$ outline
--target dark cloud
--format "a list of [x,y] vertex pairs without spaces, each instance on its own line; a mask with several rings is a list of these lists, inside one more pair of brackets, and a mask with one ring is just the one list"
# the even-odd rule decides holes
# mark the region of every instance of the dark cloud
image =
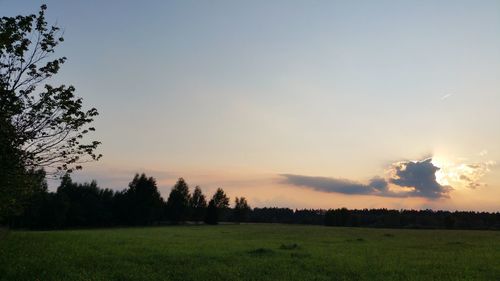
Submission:
[[375,189],[367,185],[343,179],[339,179],[324,177],[315,177],[298,175],[288,174],[282,174],[283,177],[285,177],[285,182],[293,185],[311,188],[318,191],[329,192],[334,192],[348,194],[372,194]]
[[316,177],[299,175],[289,174],[281,174],[284,178],[283,184],[284,183],[307,188],[323,192],[330,192],[354,195],[372,195],[388,197],[407,197],[407,195],[402,193],[396,193],[388,190],[388,182],[384,179],[379,177],[375,177],[370,180],[368,184],[364,184],[357,182],[344,179],[331,178],[327,177]]
[[435,174],[439,169],[432,162],[432,157],[421,161],[412,161],[400,162],[393,165],[393,174],[390,180],[390,182],[399,186],[412,188],[414,190],[409,191],[409,195],[421,197],[432,198],[446,197],[451,187],[441,185],[437,182]]
[[[374,177],[366,184],[344,179],[324,177],[317,177],[289,174],[282,174],[284,183],[324,192],[330,192],[355,195],[373,195],[387,197],[416,197],[435,198],[446,197],[450,189],[448,186],[442,186],[436,181],[435,172],[440,169],[431,163],[431,159],[427,159],[420,161],[409,161],[399,162],[393,165],[390,172],[391,176],[387,180],[380,177]],[[399,192],[389,190],[389,182],[398,186],[403,190]]]
[[380,177],[375,177],[371,179],[368,186],[375,189],[379,191],[387,191],[388,189],[388,184],[386,180]]

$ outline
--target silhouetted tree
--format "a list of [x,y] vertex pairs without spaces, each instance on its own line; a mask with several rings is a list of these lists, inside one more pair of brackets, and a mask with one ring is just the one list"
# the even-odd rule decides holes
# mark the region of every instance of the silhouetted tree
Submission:
[[166,205],[168,218],[173,222],[177,223],[183,221],[188,217],[190,197],[188,185],[183,178],[179,178],[177,182],[171,191],[168,199]]
[[208,206],[206,210],[206,213],[204,221],[207,224],[215,225],[218,224],[219,218],[219,213],[217,208],[213,200],[210,200]]
[[251,211],[251,209],[245,197],[239,197],[241,198],[236,197],[235,201],[234,214],[234,218],[236,222],[243,222],[247,221],[249,212]]
[[94,141],[85,144],[82,136],[95,129],[88,126],[98,114],[97,109],[83,110],[82,99],[74,95],[75,87],[62,85],[55,87],[43,83],[57,73],[62,65],[66,61],[65,57],[50,59],[56,48],[63,40],[57,26],[48,26],[45,16],[46,6],[42,5],[39,13],[26,16],[6,17],[0,18],[0,152],[0,169],[2,173],[0,177],[0,221],[8,215],[14,215],[20,212],[29,195],[36,187],[31,176],[33,172],[42,168],[51,174],[60,171],[69,171],[81,168],[80,163],[92,160],[97,160],[102,156],[94,153],[100,142]]
[[112,190],[99,188],[96,181],[92,181],[89,183],[74,183],[67,173],[62,179],[61,184],[57,191],[60,200],[62,200],[67,207],[66,209],[65,224],[67,226],[89,226],[110,225],[113,219],[112,206],[112,202],[114,194]]
[[51,229],[60,228],[66,226],[66,216],[68,205],[59,194],[46,191],[48,190],[40,190],[42,191],[35,192],[26,206],[22,215],[14,218],[11,222],[11,227],[21,227],[33,229]]
[[[27,213],[31,213],[36,216],[40,214],[38,210],[43,203],[41,202],[44,193],[47,193],[47,184],[45,178],[45,172],[42,170],[30,170],[28,171],[23,171],[15,181],[14,184],[8,185],[0,185],[0,194],[7,192],[17,192],[13,195],[8,194],[5,196],[0,195],[3,199],[8,198],[10,199],[6,202],[0,202],[2,213],[6,215],[3,219],[7,218],[12,219],[17,216],[23,216]],[[12,188],[17,188],[17,191],[12,190]],[[10,176],[2,177],[4,179]],[[0,215],[0,222],[2,221]],[[27,210],[28,207],[31,210]],[[5,203],[5,205],[1,204]]]
[[[45,177],[45,173],[43,169],[25,169],[19,160],[17,152],[8,145],[3,145],[4,141],[0,140],[0,224],[7,223],[10,218],[21,215],[25,207],[31,200],[31,196],[33,196],[46,186]],[[0,139],[4,139],[5,135],[0,135]]]
[[155,179],[151,177],[147,177],[144,173],[140,175],[136,174],[129,186],[129,189],[125,191],[121,199],[123,200],[126,208],[125,212],[127,213],[126,220],[131,224],[138,225],[151,224],[157,221],[161,218],[163,202],[163,200],[157,188]]
[[455,221],[454,220],[452,216],[453,215],[446,215],[444,218],[444,227],[448,229],[452,229],[454,226]]
[[94,108],[87,110],[82,110],[82,99],[74,95],[75,87],[62,85],[55,87],[43,83],[58,73],[62,64],[66,61],[65,57],[50,59],[56,48],[63,40],[57,26],[48,26],[45,16],[46,5],[42,5],[38,15],[34,15],[11,17],[1,17],[0,22],[0,119],[10,122],[13,126],[15,137],[14,147],[18,148],[22,151],[21,159],[26,168],[32,167],[36,168],[43,167],[69,171],[81,168],[78,164],[89,159],[96,160],[101,156],[94,154],[99,142],[95,141],[85,144],[82,140],[83,136],[94,129],[87,126],[99,112]]
[[24,169],[20,157],[20,151],[13,146],[14,141],[13,126],[6,120],[0,119],[0,191],[0,224],[9,217],[20,214],[22,210],[22,200],[28,196],[30,190],[23,184],[24,177]]
[[295,223],[294,216],[294,211],[289,208],[254,208],[250,214],[250,221],[254,222],[271,223]]
[[225,193],[222,188],[218,188],[213,196],[211,200],[214,201],[214,205],[217,209],[222,210],[227,209],[229,206],[229,199]]
[[210,201],[208,205],[205,219],[205,223],[210,224],[216,224],[218,223],[220,218],[228,208],[229,206],[229,199],[221,188],[218,188],[217,190]]
[[207,203],[205,197],[202,192],[199,186],[196,186],[190,199],[190,203],[191,215],[193,221],[198,222],[202,220],[203,220],[207,206]]

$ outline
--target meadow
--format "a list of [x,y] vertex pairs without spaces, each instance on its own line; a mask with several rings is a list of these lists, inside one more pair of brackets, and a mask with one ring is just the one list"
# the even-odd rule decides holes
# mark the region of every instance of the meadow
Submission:
[[0,280],[180,280],[500,280],[500,231],[423,230],[344,228],[317,226],[268,224],[242,224],[238,225],[196,226],[178,226],[48,231],[4,231],[0,235]]

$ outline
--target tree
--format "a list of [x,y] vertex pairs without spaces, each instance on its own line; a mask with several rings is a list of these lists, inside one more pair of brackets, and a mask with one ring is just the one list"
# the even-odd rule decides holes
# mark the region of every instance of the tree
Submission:
[[45,184],[45,171],[42,169],[25,168],[21,159],[22,152],[12,144],[15,142],[14,127],[3,118],[0,117],[0,206],[0,223],[5,223],[8,219],[21,214],[26,204],[30,201],[30,197],[38,191]]
[[[81,168],[81,163],[99,159],[102,155],[94,153],[100,143],[96,141],[84,142],[84,136],[95,128],[88,126],[98,114],[97,110],[93,108],[85,111],[82,107],[82,99],[74,95],[75,87],[62,85],[56,87],[43,83],[58,73],[62,64],[66,61],[66,57],[51,59],[56,47],[63,41],[58,26],[49,26],[45,18],[46,5],[42,5],[38,15],[33,14],[27,16],[5,17],[0,18],[0,124],[2,128],[2,134],[6,133],[10,134],[9,145],[13,150],[17,150],[19,161],[25,169],[44,167],[50,173],[63,172]],[[3,129],[7,125],[9,130]],[[12,161],[12,165],[18,164]]]
[[0,119],[0,169],[1,173],[0,180],[0,222],[5,221],[7,218],[20,212],[21,202],[27,197],[29,190],[23,182],[25,171],[24,167],[22,165],[19,152],[16,148],[12,146],[13,141],[12,126],[5,120]]
[[227,209],[229,206],[229,199],[223,190],[224,189],[218,188],[217,190],[210,201],[207,208],[207,212],[205,218],[205,223],[210,224],[217,224],[223,214]]
[[189,192],[189,188],[187,184],[183,178],[179,178],[177,182],[171,191],[166,205],[167,209],[167,215],[170,220],[177,223],[185,220],[186,219],[189,208],[190,197]]
[[62,85],[54,87],[43,82],[57,74],[62,64],[66,61],[65,57],[50,59],[56,48],[63,41],[57,26],[48,26],[45,16],[46,6],[42,5],[39,13],[26,16],[6,17],[0,18],[0,167],[2,173],[0,177],[0,222],[8,217],[19,214],[37,186],[38,173],[58,174],[76,169],[81,169],[81,163],[98,159],[102,156],[95,152],[100,143],[96,141],[84,142],[84,136],[95,128],[88,126],[98,114],[95,108],[84,110],[82,106],[82,99],[74,95],[75,87]]
[[34,197],[47,190],[47,184],[45,180],[45,172],[42,170],[24,170],[21,168],[16,167],[15,171],[7,171],[0,168],[0,171],[5,172],[0,178],[0,223],[6,223],[12,220],[16,216],[22,215],[25,210],[26,205],[31,204],[33,195]]
[[141,225],[150,224],[160,219],[162,211],[163,200],[156,186],[156,180],[152,177],[147,177],[144,173],[140,175],[136,174],[129,185],[129,189],[125,191],[122,200],[124,200],[123,204],[126,208],[126,214],[125,216],[127,223],[135,225]]
[[191,197],[190,202],[190,207],[193,221],[198,222],[202,220],[205,214],[205,210],[207,206],[207,204],[206,199],[201,190],[199,186],[196,186]]
[[59,198],[67,206],[64,224],[67,226],[90,226],[109,225],[112,220],[112,198],[114,194],[111,190],[99,188],[96,181],[94,180],[89,183],[76,183],[72,181],[69,174],[65,174],[57,191]]
[[240,222],[244,222],[248,219],[248,215],[251,210],[251,209],[245,197],[239,197],[241,198],[236,197],[235,201],[234,216],[235,221],[239,223]]
[[204,220],[205,223],[208,224],[214,225],[218,224],[218,220],[219,220],[218,216],[218,211],[213,200],[210,200],[207,208],[206,213]]
[[214,201],[214,206],[218,209],[227,209],[229,206],[229,199],[225,193],[222,188],[218,188],[212,198],[212,201]]

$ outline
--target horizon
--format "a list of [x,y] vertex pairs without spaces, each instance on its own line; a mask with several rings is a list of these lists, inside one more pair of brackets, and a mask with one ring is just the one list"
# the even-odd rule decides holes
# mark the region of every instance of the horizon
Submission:
[[[346,207],[350,209],[372,208],[454,210],[499,212],[500,200],[500,133],[498,129],[500,118],[500,1],[466,1],[373,2],[321,1],[310,3],[279,1],[250,3],[222,1],[206,2],[179,1],[138,3],[132,1],[69,3],[62,1],[6,1],[0,1],[4,17],[36,12],[41,4],[48,4],[47,19],[64,29],[65,41],[55,55],[69,57],[59,75],[47,83],[74,85],[85,107],[96,107],[101,115],[95,121],[96,132],[91,136],[103,142],[99,150],[104,156],[100,161],[85,164],[83,170],[71,174],[76,183],[95,179],[101,188],[125,189],[136,172],[156,178],[163,199],[180,176],[192,187],[199,185],[207,195],[222,187],[231,198],[244,195],[252,207],[276,207],[328,209]],[[59,184],[50,180],[51,191]]]

